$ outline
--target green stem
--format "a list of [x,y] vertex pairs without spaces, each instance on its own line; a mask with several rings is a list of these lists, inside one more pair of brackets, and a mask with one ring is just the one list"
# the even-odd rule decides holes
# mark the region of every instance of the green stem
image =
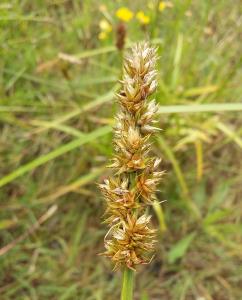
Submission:
[[134,271],[126,267],[125,266],[123,273],[123,284],[122,289],[121,300],[131,300],[133,299],[133,295],[134,277]]

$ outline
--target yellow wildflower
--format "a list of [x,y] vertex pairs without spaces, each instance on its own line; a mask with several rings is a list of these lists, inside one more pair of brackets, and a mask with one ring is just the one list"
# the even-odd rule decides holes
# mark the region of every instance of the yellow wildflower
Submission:
[[165,10],[166,6],[166,3],[163,1],[162,0],[159,4],[159,11],[163,12],[161,11]]
[[102,31],[98,34],[98,38],[101,40],[103,40],[107,38],[108,34],[106,32]]
[[136,15],[136,17],[140,22],[141,23],[145,25],[150,23],[150,17],[146,15],[145,15],[143,11],[138,11]]
[[98,36],[99,39],[102,40],[106,39],[108,36],[108,32],[109,34],[112,30],[112,27],[110,23],[105,19],[103,19],[99,22],[99,26],[101,30]]
[[129,22],[133,17],[133,12],[127,8],[126,7],[123,7],[119,8],[116,12],[116,16],[121,20],[125,22]]
[[101,30],[106,32],[110,32],[112,31],[112,27],[110,23],[105,19],[102,19],[99,24],[99,26]]

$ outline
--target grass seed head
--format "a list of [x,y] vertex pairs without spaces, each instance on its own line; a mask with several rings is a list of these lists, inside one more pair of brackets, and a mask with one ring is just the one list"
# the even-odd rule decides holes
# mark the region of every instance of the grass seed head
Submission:
[[105,222],[109,224],[110,228],[105,238],[105,245],[106,251],[102,254],[111,258],[115,265],[115,269],[125,265],[129,268],[135,269],[136,265],[149,263],[151,259],[155,243],[155,230],[151,228],[151,217],[146,214],[146,206],[151,204],[155,198],[155,193],[159,182],[163,173],[158,170],[160,159],[149,157],[150,149],[149,137],[156,131],[154,117],[157,110],[157,106],[154,100],[149,101],[148,98],[155,90],[157,86],[156,78],[157,74],[155,67],[157,58],[156,49],[150,46],[146,43],[139,43],[132,48],[130,54],[125,58],[121,92],[117,96],[120,106],[120,110],[116,117],[116,124],[114,128],[114,138],[113,143],[115,152],[111,166],[116,172],[113,178],[107,179],[100,187],[106,201]]

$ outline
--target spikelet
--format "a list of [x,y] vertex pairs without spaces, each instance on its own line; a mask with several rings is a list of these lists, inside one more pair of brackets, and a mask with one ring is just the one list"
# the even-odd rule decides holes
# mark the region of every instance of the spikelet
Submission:
[[114,148],[115,154],[111,166],[116,172],[114,176],[106,180],[99,186],[106,201],[107,207],[105,214],[106,218],[105,222],[109,224],[110,228],[105,238],[105,245],[106,251],[102,254],[111,258],[115,265],[115,269],[126,265],[129,269],[135,269],[135,265],[148,263],[151,259],[154,248],[155,240],[155,230],[151,228],[150,223],[151,216],[146,215],[145,210],[146,206],[152,204],[155,198],[156,187],[163,173],[157,170],[161,159],[149,157],[150,147],[149,138],[156,130],[154,116],[157,110],[157,106],[154,100],[148,101],[148,97],[154,92],[157,86],[155,65],[157,58],[155,48],[149,47],[147,43],[142,43],[134,46],[131,51],[130,55],[126,57],[124,64],[124,73],[122,82],[122,88],[117,96],[120,106],[120,110],[116,117],[116,124],[114,130]]

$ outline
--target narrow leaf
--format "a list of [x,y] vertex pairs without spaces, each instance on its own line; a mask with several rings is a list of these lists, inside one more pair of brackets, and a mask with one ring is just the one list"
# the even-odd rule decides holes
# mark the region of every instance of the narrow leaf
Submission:
[[168,254],[168,261],[169,263],[173,263],[177,261],[180,258],[184,256],[188,249],[196,234],[193,232],[182,239],[172,247]]

